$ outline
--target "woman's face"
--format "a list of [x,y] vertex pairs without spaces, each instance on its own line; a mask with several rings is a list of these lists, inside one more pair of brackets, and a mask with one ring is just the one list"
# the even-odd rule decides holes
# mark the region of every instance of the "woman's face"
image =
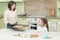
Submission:
[[39,21],[39,25],[42,26],[44,26],[43,20],[41,18]]
[[13,10],[16,8],[16,4],[13,4],[11,7],[12,11]]

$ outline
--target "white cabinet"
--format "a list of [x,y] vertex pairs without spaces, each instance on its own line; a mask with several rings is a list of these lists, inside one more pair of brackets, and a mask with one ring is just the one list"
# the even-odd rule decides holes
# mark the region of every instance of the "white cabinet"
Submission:
[[49,31],[60,32],[60,19],[48,19],[48,21]]
[[57,11],[56,16],[59,17],[60,17],[60,0],[57,0]]

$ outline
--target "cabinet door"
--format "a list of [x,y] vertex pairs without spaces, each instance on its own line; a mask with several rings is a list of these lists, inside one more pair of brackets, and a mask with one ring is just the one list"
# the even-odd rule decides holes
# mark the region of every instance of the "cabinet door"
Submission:
[[49,30],[55,32],[60,32],[60,19],[48,19],[48,22]]

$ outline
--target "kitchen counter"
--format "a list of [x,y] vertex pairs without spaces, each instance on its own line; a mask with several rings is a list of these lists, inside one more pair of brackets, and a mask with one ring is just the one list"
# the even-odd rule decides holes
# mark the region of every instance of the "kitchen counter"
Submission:
[[44,17],[48,19],[60,19],[60,15],[59,17],[55,16],[46,16],[42,15],[44,16],[40,15],[28,15],[24,16],[19,16],[19,18],[39,18]]
[[[0,40],[41,40],[39,39],[44,40],[60,40],[60,32],[47,32],[43,33],[33,30],[32,32],[32,30],[20,31],[16,31],[11,29],[3,28],[4,29],[0,29]],[[33,38],[33,36],[31,39],[30,35],[31,33],[35,33],[39,35],[39,37],[37,37]],[[43,35],[47,35],[51,37],[46,39],[44,37],[43,39]],[[19,35],[17,37],[17,34],[21,34]],[[26,36],[25,37],[25,35],[26,35]]]

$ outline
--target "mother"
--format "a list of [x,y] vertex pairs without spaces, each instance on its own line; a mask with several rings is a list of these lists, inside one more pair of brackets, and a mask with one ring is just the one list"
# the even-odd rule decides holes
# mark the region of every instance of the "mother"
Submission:
[[5,11],[4,16],[4,21],[6,25],[7,23],[7,28],[16,29],[14,28],[19,28],[19,26],[14,27],[16,24],[17,26],[17,16],[15,8],[16,10],[16,3],[14,1],[10,1],[8,4],[8,9]]

